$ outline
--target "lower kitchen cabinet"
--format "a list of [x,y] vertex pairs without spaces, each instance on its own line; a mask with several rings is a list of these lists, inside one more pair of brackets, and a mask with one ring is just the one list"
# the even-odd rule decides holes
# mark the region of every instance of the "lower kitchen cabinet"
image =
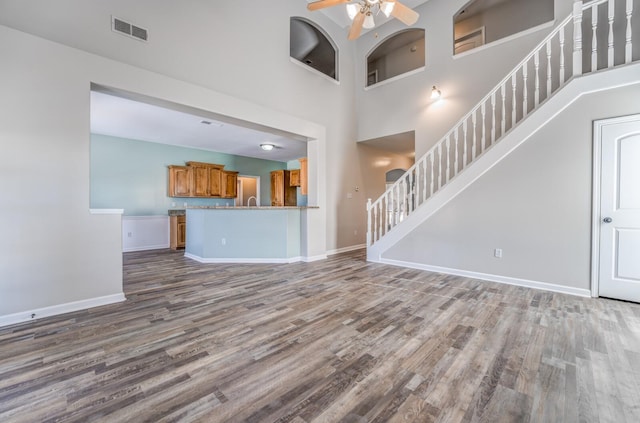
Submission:
[[185,248],[186,242],[186,215],[178,215],[176,216],[170,216],[170,248],[175,250],[179,248]]

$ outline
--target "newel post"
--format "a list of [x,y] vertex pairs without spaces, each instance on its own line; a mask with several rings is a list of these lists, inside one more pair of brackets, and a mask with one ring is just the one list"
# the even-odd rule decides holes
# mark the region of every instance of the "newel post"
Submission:
[[367,223],[366,242],[368,248],[371,244],[371,214],[372,202],[370,197],[367,201]]
[[582,75],[582,30],[583,8],[583,0],[576,0],[573,4],[574,37],[573,50],[573,75],[575,76]]

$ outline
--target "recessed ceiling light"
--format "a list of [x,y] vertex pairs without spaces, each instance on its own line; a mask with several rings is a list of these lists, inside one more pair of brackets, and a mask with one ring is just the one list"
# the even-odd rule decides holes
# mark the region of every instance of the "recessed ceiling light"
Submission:
[[273,150],[274,146],[275,145],[271,144],[266,143],[264,144],[260,144],[260,146],[263,150],[268,151],[269,151]]

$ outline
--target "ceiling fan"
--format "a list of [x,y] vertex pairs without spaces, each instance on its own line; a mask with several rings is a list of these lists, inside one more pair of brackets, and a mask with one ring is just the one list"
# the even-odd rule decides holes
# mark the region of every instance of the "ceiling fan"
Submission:
[[350,0],[319,0],[308,4],[308,10],[313,11],[322,9],[342,4],[347,4],[347,12],[353,23],[350,29],[348,39],[353,40],[359,37],[363,28],[373,28],[375,23],[373,17],[377,14],[381,12],[387,17],[392,16],[409,26],[415,24],[419,17],[418,13],[396,0],[357,0],[353,2]]

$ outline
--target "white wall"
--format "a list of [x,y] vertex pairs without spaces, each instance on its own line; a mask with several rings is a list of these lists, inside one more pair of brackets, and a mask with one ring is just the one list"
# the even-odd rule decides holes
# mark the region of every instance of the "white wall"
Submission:
[[[601,119],[640,112],[640,83],[632,86],[584,96],[535,134],[527,141],[403,240],[384,254],[383,258],[478,273],[551,284],[587,292],[590,288],[592,184],[592,121]],[[493,257],[495,247],[503,249],[503,259]]]
[[[453,14],[466,4],[467,0],[430,1],[415,9],[421,14],[416,26],[426,29],[426,67],[424,71],[390,83],[364,90],[366,69],[362,63],[356,61],[356,90],[358,114],[358,141],[414,130],[416,131],[416,159],[420,157],[434,144],[466,113],[522,60],[553,28],[548,28],[522,37],[459,57],[453,57]],[[357,42],[358,56],[365,56],[379,43],[390,35],[406,27],[395,19],[387,24],[363,35]],[[570,15],[572,0],[556,0],[555,9],[556,22]],[[432,85],[437,85],[443,94],[443,100],[437,103],[431,101],[430,97]]]
[[169,216],[123,216],[122,221],[122,251],[125,252],[169,248],[170,242]]

